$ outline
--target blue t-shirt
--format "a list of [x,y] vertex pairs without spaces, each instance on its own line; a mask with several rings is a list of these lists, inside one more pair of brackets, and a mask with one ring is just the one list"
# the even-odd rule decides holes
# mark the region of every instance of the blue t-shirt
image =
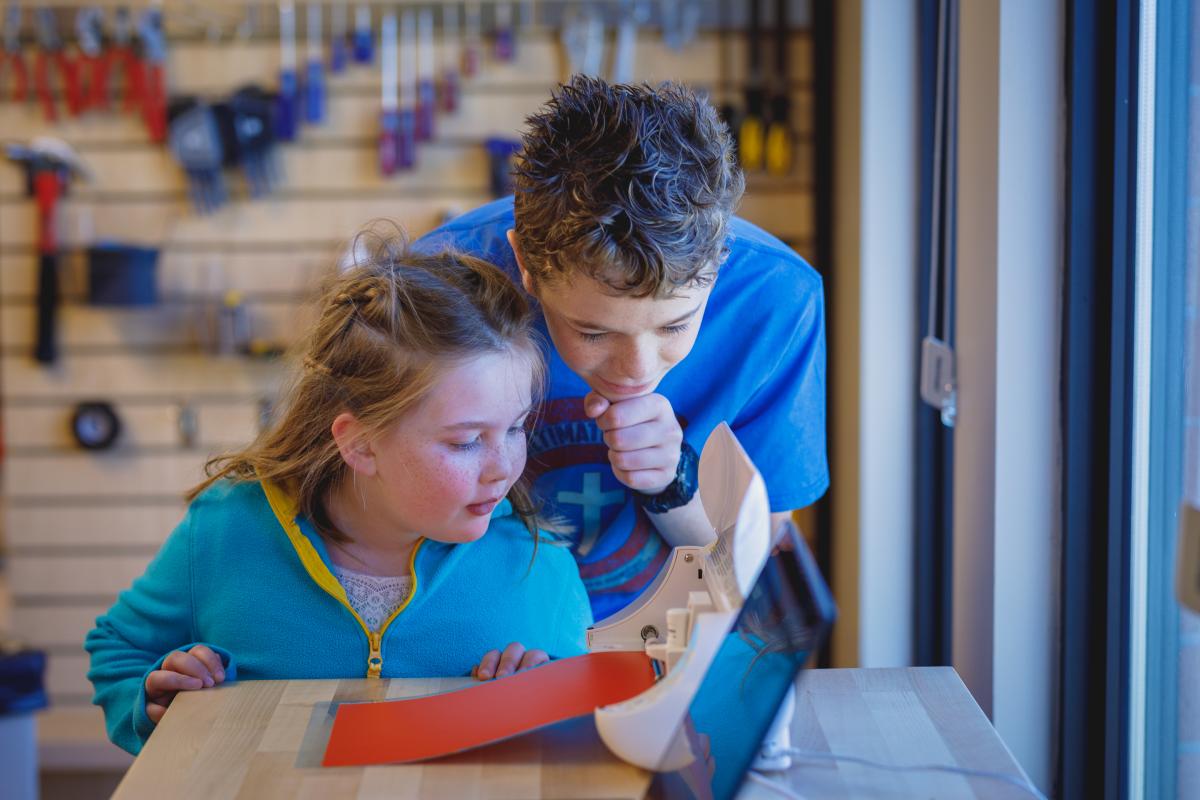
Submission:
[[[824,308],[821,278],[811,266],[777,238],[736,217],[730,223],[730,255],[718,273],[693,351],[664,377],[656,390],[670,400],[680,421],[686,441],[699,452],[712,429],[726,420],[763,476],[773,512],[808,506],[823,494],[829,482],[825,440],[825,365]],[[530,437],[528,474],[547,509],[574,524],[573,548],[597,621],[625,607],[653,579],[670,550],[628,489],[612,474],[600,429],[583,411],[583,400],[590,388],[549,347],[549,387],[537,428]],[[512,197],[479,207],[422,237],[414,247],[424,253],[450,248],[494,262],[520,284],[518,269],[505,233],[514,226]]]

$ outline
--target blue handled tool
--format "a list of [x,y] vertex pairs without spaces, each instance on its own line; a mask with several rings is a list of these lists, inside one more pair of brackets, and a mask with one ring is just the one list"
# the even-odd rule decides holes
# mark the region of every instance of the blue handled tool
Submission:
[[345,70],[349,57],[349,49],[347,39],[347,27],[346,6],[341,3],[335,3],[331,10],[331,36],[330,71],[336,74]]
[[459,95],[459,77],[460,43],[458,37],[459,18],[457,5],[449,4],[442,7],[442,65],[439,86],[439,107],[448,114],[457,111]]
[[509,62],[515,58],[515,39],[514,35],[512,7],[509,2],[497,2],[494,9],[495,16],[494,43],[493,53],[496,59],[501,62]]
[[417,20],[418,35],[417,48],[417,64],[416,130],[415,137],[417,141],[429,141],[433,136],[434,122],[437,100],[435,78],[434,29],[433,8],[424,7],[419,10]]
[[399,121],[397,20],[395,11],[388,9],[383,14],[380,31],[381,77],[381,128],[379,142],[379,163],[381,174],[388,177],[396,172],[398,165],[397,160]]
[[416,28],[415,13],[410,7],[401,11],[400,22],[400,33],[399,110],[397,138],[397,164],[400,169],[407,169],[413,167],[415,162],[416,126],[415,120],[417,87],[416,68]]
[[480,42],[482,22],[482,9],[479,0],[472,0],[465,5],[465,33],[462,52],[462,74],[469,78],[476,74],[480,65]]
[[313,125],[324,120],[326,112],[325,97],[324,62],[322,35],[322,15],[320,3],[310,2],[307,6],[307,59],[305,81],[305,121]]
[[371,11],[369,5],[362,4],[355,9],[355,26],[353,38],[353,55],[356,62],[362,64],[370,64],[373,58],[372,48]]
[[293,0],[281,0],[279,4],[280,36],[280,84],[276,107],[276,136],[281,141],[294,141],[296,137],[299,100],[299,83],[296,68],[295,25],[295,9]]

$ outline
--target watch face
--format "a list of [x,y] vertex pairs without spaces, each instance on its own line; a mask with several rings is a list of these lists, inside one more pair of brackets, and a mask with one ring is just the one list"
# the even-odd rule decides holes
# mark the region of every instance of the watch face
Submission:
[[101,402],[81,403],[76,409],[72,419],[72,431],[78,444],[86,449],[103,449],[108,447],[115,441],[120,430],[120,423],[111,405]]

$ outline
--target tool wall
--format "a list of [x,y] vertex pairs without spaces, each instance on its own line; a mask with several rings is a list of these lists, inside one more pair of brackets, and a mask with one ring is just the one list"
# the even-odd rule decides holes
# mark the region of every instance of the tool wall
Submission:
[[[359,226],[378,217],[397,221],[413,236],[494,197],[494,155],[571,70],[624,71],[636,80],[677,79],[706,90],[719,104],[742,110],[751,99],[766,116],[772,103],[784,100],[793,154],[788,164],[755,164],[740,213],[809,254],[813,229],[810,52],[804,3],[790,2],[787,32],[776,38],[774,3],[763,2],[760,41],[750,48],[745,4],[664,0],[658,2],[364,3],[367,54],[353,52],[359,5],[315,4],[321,24],[309,40],[310,4],[163,3],[162,110],[145,84],[140,101],[126,105],[122,62],[114,59],[98,101],[88,101],[90,76],[76,26],[79,6],[54,5],[63,54],[75,60],[76,86],[48,60],[42,89],[33,75],[45,47],[26,3],[0,73],[0,140],[24,145],[46,135],[64,141],[82,164],[55,208],[57,304],[51,358],[34,357],[42,295],[39,208],[22,165],[0,165],[0,404],[3,414],[3,543],[17,635],[51,653],[48,683],[54,706],[42,728],[102,738],[98,711],[91,708],[82,638],[97,617],[143,568],[183,512],[181,492],[198,480],[207,455],[248,441],[270,410],[282,367],[277,355],[306,324],[305,303]],[[293,100],[290,136],[275,123],[270,151],[254,152],[252,138],[222,140],[244,148],[236,158],[204,151],[192,129],[178,124],[191,111],[204,126],[241,101],[252,104],[237,120],[254,121],[253,103],[265,97],[275,115],[288,92]],[[435,99],[425,120],[420,119],[426,74],[440,83],[452,65],[458,72],[457,102]],[[786,43],[786,80],[770,80],[777,59],[750,55],[777,39]],[[100,6],[103,48],[114,49],[115,3]],[[21,56],[29,75],[24,100],[14,96],[13,56]],[[620,19],[631,14],[643,25],[620,27]],[[398,80],[380,77],[385,63]]]

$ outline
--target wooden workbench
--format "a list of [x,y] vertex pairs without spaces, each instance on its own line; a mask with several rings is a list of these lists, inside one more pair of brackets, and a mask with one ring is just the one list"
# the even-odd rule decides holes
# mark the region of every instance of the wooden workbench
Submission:
[[[618,761],[606,751],[589,719],[548,733],[536,733],[471,753],[425,764],[329,769],[317,766],[328,735],[330,703],[415,696],[458,688],[470,680],[458,679],[245,682],[179,695],[117,790],[117,800],[170,797],[223,798],[634,798],[643,796],[650,774]],[[793,725],[793,745],[803,749],[854,755],[894,764],[949,764],[1022,776],[1022,772],[955,672],[950,667],[864,670],[813,670],[802,675]],[[805,762],[779,777],[808,800],[843,798],[1020,798],[1029,796],[1005,783],[938,773],[889,773],[847,763]],[[742,797],[779,797],[769,789],[748,783]]]

